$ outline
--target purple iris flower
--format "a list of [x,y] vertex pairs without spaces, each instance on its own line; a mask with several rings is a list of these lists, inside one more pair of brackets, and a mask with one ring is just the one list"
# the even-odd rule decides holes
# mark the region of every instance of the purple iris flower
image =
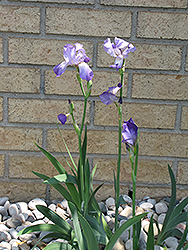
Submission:
[[62,124],[63,125],[66,123],[67,117],[65,114],[60,114],[57,116],[59,120]]
[[115,94],[122,88],[122,86],[120,82],[118,85],[113,87],[109,87],[109,89],[105,92],[103,92],[100,96],[101,101],[106,105],[108,105],[117,101],[118,98],[117,98]]
[[104,51],[111,55],[111,56],[116,57],[115,64],[110,66],[110,67],[115,68],[118,70],[121,68],[122,68],[123,63],[123,59],[127,58],[129,52],[134,52],[136,49],[131,43],[127,42],[122,39],[115,37],[114,42],[116,43],[111,43],[110,37],[105,40],[103,45]]
[[138,132],[138,128],[134,122],[132,118],[131,117],[128,121],[124,121],[122,133],[123,141],[121,142],[125,143],[129,145],[133,145],[134,146],[137,140]]
[[91,60],[85,53],[85,51],[82,44],[78,43],[75,43],[74,46],[70,44],[66,44],[63,49],[63,53],[65,61],[59,64],[54,67],[54,72],[56,75],[58,77],[64,73],[68,65],[79,67],[80,78],[86,80],[86,81],[90,81],[93,77],[93,73],[91,69],[88,65],[87,63]]

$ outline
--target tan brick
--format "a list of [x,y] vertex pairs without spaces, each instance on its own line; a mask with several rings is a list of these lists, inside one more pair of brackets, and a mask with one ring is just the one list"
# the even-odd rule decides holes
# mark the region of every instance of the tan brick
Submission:
[[[123,36],[130,37],[131,33],[131,12],[106,10],[79,9],[59,8],[52,8],[48,7],[46,11],[46,33],[59,34],[75,35],[92,36]],[[87,22],[85,21],[87,16]]]
[[148,133],[144,132],[140,133],[140,155],[145,155],[164,156],[183,157],[187,157],[188,155],[188,143],[187,145],[188,135],[186,134],[165,133],[150,133]]
[[27,68],[18,68],[4,67],[0,67],[0,92],[11,92],[30,93],[39,93],[40,85],[40,71],[39,69]]
[[[62,50],[65,44],[69,43],[73,44],[76,42],[74,41],[52,40],[42,39],[17,38],[10,38],[9,41],[9,62],[14,63],[36,64],[44,65],[54,65],[54,66],[63,61],[64,61],[63,54]],[[81,41],[82,45],[83,44],[87,54],[91,59],[93,52],[93,44],[90,42],[85,42]]]
[[[148,183],[155,183],[153,184],[160,183],[169,183],[170,180],[167,166],[172,163],[168,161],[156,160],[152,160],[140,159],[138,164],[137,181],[137,182]],[[95,158],[93,162],[93,165],[97,164],[97,168],[94,180],[105,181],[113,181],[113,171],[117,172],[117,157],[116,159],[112,158],[110,160],[109,156],[108,158]],[[120,181],[126,181],[131,182],[131,164],[129,160],[122,159],[122,162],[120,172]]]
[[[60,123],[57,117],[58,114],[63,113],[68,114],[69,112],[69,107],[68,100],[49,100],[29,99],[9,99],[9,122],[33,123]],[[73,102],[75,107],[74,116],[77,123],[81,124],[83,111],[84,103],[83,101],[75,101]],[[88,103],[86,116],[86,120],[89,124],[89,105]],[[72,119],[69,115],[66,123],[68,124],[72,124]]]
[[[57,129],[49,129],[47,132],[47,150],[51,152],[60,152],[59,146],[60,147],[62,152],[66,152],[66,151],[65,147]],[[79,152],[78,145],[78,138],[76,132],[73,130],[67,130],[63,129],[62,128],[61,133],[71,153],[72,152]]]
[[[34,179],[39,178],[31,172],[33,171],[38,172],[49,176],[52,177],[55,175],[59,175],[56,169],[53,165],[48,159],[48,158],[42,155],[33,155],[35,156],[27,155],[10,155],[9,158],[9,177],[12,178],[20,178],[18,179],[27,178],[31,179],[36,178]],[[66,162],[64,157],[63,156],[61,157],[56,157],[56,159],[60,162],[67,172],[72,173],[69,168]],[[67,159],[69,162],[70,163],[70,159]],[[77,163],[77,161],[74,162]]]
[[12,6],[8,5],[6,6],[0,6],[0,12],[1,20],[0,27],[0,31],[16,32],[33,33],[40,33],[40,8],[35,7],[23,6]]
[[0,97],[0,121],[4,120],[3,119],[3,97]]
[[31,182],[11,181],[1,181],[0,183],[1,187],[0,192],[0,197],[7,196],[9,197],[10,201],[10,202],[25,201],[27,202],[37,197],[41,198],[45,198],[46,196],[46,185],[41,183],[41,182]]
[[[96,2],[93,0],[32,0],[32,2],[38,2],[53,3],[51,2],[56,3],[64,3],[79,4],[93,4]],[[31,1],[29,0],[21,0],[19,1],[29,2]],[[16,1],[18,0],[14,0]]]
[[176,179],[177,184],[183,184],[188,185],[188,162],[185,162],[181,161],[183,162],[178,162],[177,178]]
[[3,62],[3,38],[0,38],[0,62]]
[[171,189],[167,187],[159,187],[147,186],[141,187],[143,186],[137,186],[136,191],[136,199],[142,199],[146,196],[150,196],[152,198],[157,199],[155,200],[159,201],[163,198],[168,197],[166,196],[170,196],[171,192]]
[[101,0],[101,4],[106,5],[111,5],[128,6],[132,6],[149,7],[158,7],[175,8],[186,8],[187,6],[187,1],[185,0],[164,0],[166,1],[160,0],[147,1],[145,0]]
[[181,129],[188,129],[188,106],[184,106],[182,107],[181,122]]
[[182,100],[187,100],[188,98],[188,76],[176,75],[169,75],[149,74],[133,74],[133,78],[132,97],[135,98],[158,99],[163,99]]
[[188,197],[188,191],[187,187],[186,190],[183,186],[183,188],[177,188],[177,199],[180,200],[181,198]]
[[[66,70],[64,74],[60,77],[55,77],[55,75],[52,70],[46,70],[45,75],[45,94],[49,94],[70,95],[82,95],[82,93],[78,82],[76,76],[76,71],[74,71]],[[92,82],[93,82],[91,95],[99,95],[108,89],[108,87],[117,85],[120,81],[119,76],[116,71],[114,72],[94,71],[94,76],[92,80]],[[125,81],[124,92],[124,96],[126,96],[127,88],[128,74],[126,73],[124,77]],[[84,85],[84,86],[86,90],[86,86]],[[71,83],[71,87],[70,89],[70,85]]]
[[2,154],[0,154],[0,177],[3,177],[4,175],[4,155]]
[[34,142],[39,143],[41,146],[42,142],[42,129],[26,128],[5,127],[4,127],[0,127],[0,150],[17,150],[30,151],[28,150],[38,151],[38,150],[34,144]]
[[[89,130],[88,133],[88,139],[87,137],[88,145],[88,153],[110,154],[116,154],[117,152],[118,131],[99,131]],[[59,146],[61,146],[61,151],[66,152],[62,142],[59,134],[57,130],[49,129],[47,133],[47,145],[48,145],[47,149],[52,152],[59,152]],[[61,130],[62,134],[71,152],[79,152],[78,147],[78,143],[77,136],[74,130]]]
[[[162,128],[169,128],[173,129],[175,125],[176,108],[178,108],[176,106],[172,105],[167,105],[136,103],[124,103],[123,112],[123,120],[128,120],[131,116],[139,127]],[[107,125],[118,126],[118,113],[116,108],[115,105],[109,105],[107,106],[100,102],[96,102],[95,105],[95,109],[94,124],[97,125]]]
[[155,38],[172,39],[188,39],[188,35],[185,28],[188,24],[188,16],[187,14],[177,13],[171,13],[151,12],[139,12],[138,15],[138,20],[137,37]]
[[[182,46],[171,45],[143,44],[133,44],[136,46],[137,50],[133,53],[129,53],[129,56],[126,61],[126,68],[150,69],[173,70],[180,70],[181,60]],[[98,57],[97,66],[102,67],[108,67],[113,64],[114,64],[115,60],[115,58],[110,56],[105,52],[104,52],[102,43],[98,43]]]

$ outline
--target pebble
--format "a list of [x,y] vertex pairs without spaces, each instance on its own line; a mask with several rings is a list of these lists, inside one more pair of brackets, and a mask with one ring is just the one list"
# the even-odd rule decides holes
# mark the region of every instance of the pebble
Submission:
[[157,214],[166,213],[168,209],[167,205],[163,202],[162,201],[157,203],[156,202],[155,209],[155,210]]
[[[7,197],[2,197],[0,200],[0,249],[9,250],[29,250],[33,247],[40,237],[44,236],[49,232],[38,232],[26,234],[17,237],[17,232],[30,225],[34,225],[48,223],[53,223],[36,209],[36,205],[42,205],[47,206],[47,203],[43,199],[37,198],[33,199],[28,203],[20,201],[21,202],[11,203]],[[140,246],[139,250],[146,250],[147,234],[151,216],[158,222],[160,228],[162,227],[168,206],[168,199],[156,200],[146,195],[143,200],[137,200],[136,207],[136,215],[144,213],[146,211],[148,212],[147,216],[142,220],[141,227],[140,240],[139,242]],[[98,203],[109,226],[113,233],[114,232],[115,220],[115,199],[111,197],[106,200]],[[51,210],[55,212],[65,219],[72,227],[74,225],[70,217],[69,219],[70,211],[67,201],[64,199],[61,201],[52,201],[48,206]],[[119,226],[120,226],[132,217],[132,199],[127,195],[121,195],[127,204],[121,204],[118,210],[118,214]],[[114,244],[113,250],[133,250],[132,227],[131,227],[124,231],[115,245]],[[176,250],[179,239],[171,237],[164,242],[168,250]],[[53,239],[45,239],[33,250],[41,250],[47,245],[53,242],[59,241],[60,239],[55,240]],[[176,226],[183,232],[186,225],[185,223],[181,223]],[[154,222],[154,234],[158,235],[158,230]],[[155,246],[154,250],[164,250],[159,246]],[[188,240],[188,235],[186,239]]]

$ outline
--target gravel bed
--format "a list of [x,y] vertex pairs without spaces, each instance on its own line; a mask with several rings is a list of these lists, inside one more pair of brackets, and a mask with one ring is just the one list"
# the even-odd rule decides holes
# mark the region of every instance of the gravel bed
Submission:
[[[46,218],[36,209],[36,205],[43,205],[48,207],[54,211],[63,218],[72,226],[72,223],[69,208],[66,200],[58,201],[53,201],[49,203],[42,199],[36,198],[27,203],[20,201],[12,204],[8,197],[0,197],[0,250],[30,250],[40,238],[44,236],[44,232],[26,234],[17,237],[17,233],[24,228],[31,225],[46,223],[53,223]],[[154,220],[158,221],[159,227],[162,227],[163,222],[167,211],[170,199],[168,197],[159,199],[160,198],[153,199],[148,196],[143,198],[143,200],[137,200],[136,214],[140,214],[148,211],[147,218],[142,219],[142,225],[140,239],[140,250],[146,250],[147,233],[149,226],[149,221],[153,213]],[[103,213],[108,224],[112,231],[114,230],[115,214],[115,199],[111,197],[104,201],[98,203]],[[128,228],[121,236],[112,250],[132,250],[132,228]],[[129,196],[123,195],[124,200],[128,204],[124,204],[119,207],[119,220],[121,225],[132,216],[132,200]],[[165,242],[165,247],[169,250],[175,250],[178,244],[179,239],[170,236]],[[45,239],[34,248],[36,250],[42,250],[46,245],[56,241],[60,241],[62,240]],[[185,223],[180,223],[177,227],[183,232],[185,228]],[[158,235],[158,230],[154,223],[154,234]],[[155,245],[155,250],[162,250],[163,248]],[[187,213],[188,209],[188,205],[184,209]],[[186,240],[188,241],[188,235]]]

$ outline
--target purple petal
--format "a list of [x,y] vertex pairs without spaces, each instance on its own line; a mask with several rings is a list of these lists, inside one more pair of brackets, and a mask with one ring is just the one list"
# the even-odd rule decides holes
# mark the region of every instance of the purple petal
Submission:
[[126,48],[129,44],[129,43],[122,39],[115,37],[115,39],[114,40],[117,48],[122,50]]
[[57,116],[59,120],[62,124],[63,125],[64,125],[67,119],[67,116],[64,114],[60,114]]
[[109,87],[108,92],[109,92],[115,95],[122,87],[121,82],[119,86],[119,83],[118,85],[113,87]]
[[114,103],[116,101],[117,101],[118,98],[113,94],[107,91],[108,92],[104,92],[99,96],[102,102],[106,105],[108,105]]
[[122,68],[123,62],[123,58],[121,57],[116,57],[115,64],[114,65],[110,65],[110,67],[115,68],[118,70],[121,68]]
[[68,63],[65,61],[57,65],[53,68],[54,72],[56,75],[56,77],[58,77],[62,75],[65,71],[67,66],[68,66]]
[[64,57],[66,61],[69,65],[74,65],[75,63],[76,53],[76,49],[73,45],[69,44],[67,44],[66,46],[65,44],[63,51]]
[[113,45],[111,42],[110,38],[108,38],[104,41],[103,46],[104,51],[111,55],[111,56],[116,57],[114,50]]
[[121,142],[127,143],[133,145],[134,145],[137,139],[138,133],[138,128],[134,122],[132,118],[130,118],[129,121],[125,121],[123,125],[122,135],[123,137],[123,141]]
[[92,70],[91,69],[88,65],[87,63],[83,62],[78,65],[79,68],[80,78],[85,80],[88,81],[92,80],[93,76],[94,75]]

